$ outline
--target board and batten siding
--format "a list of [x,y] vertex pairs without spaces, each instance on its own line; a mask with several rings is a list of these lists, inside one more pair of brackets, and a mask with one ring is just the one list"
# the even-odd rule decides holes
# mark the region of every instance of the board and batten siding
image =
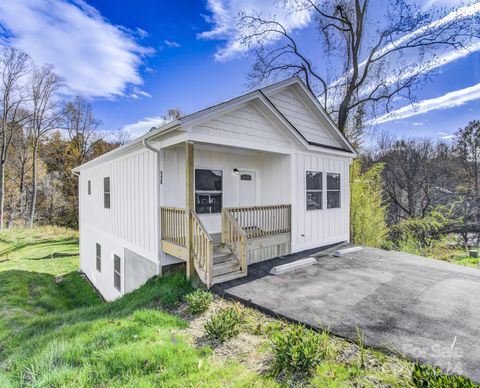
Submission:
[[338,143],[334,138],[324,127],[325,124],[320,122],[303,102],[299,98],[291,88],[288,88],[270,96],[269,98],[275,106],[301,133],[308,141],[321,144],[339,147]]
[[[82,267],[86,257],[91,265],[95,266],[95,256],[91,257],[91,247],[95,245],[96,239],[108,239],[117,250],[122,252],[125,247],[156,263],[158,262],[159,234],[157,217],[159,213],[158,205],[157,168],[157,154],[148,150],[143,149],[88,169],[81,171],[80,178],[80,224],[81,250],[85,249],[85,256],[82,251]],[[104,208],[104,177],[110,177],[110,209]],[[89,179],[91,183],[91,195],[88,195],[87,188]]]
[[[306,153],[297,153],[292,156],[293,182],[292,231],[292,250],[296,252],[316,247],[349,240],[350,196],[349,171],[350,158],[333,157]],[[306,171],[319,171],[323,173],[323,190],[322,195],[323,209],[313,210],[306,210]],[[326,173],[339,173],[341,181],[340,208],[332,209],[327,209],[326,178]]]

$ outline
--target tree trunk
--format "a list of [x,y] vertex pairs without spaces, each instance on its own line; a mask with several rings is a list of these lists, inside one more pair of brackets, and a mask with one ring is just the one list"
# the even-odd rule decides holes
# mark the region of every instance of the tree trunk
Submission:
[[5,164],[0,161],[0,230],[3,229],[4,221],[4,211],[5,191]]
[[36,142],[33,146],[33,150],[32,155],[33,158],[32,163],[32,191],[31,200],[30,213],[28,223],[28,227],[32,228],[34,223],[36,207],[37,189],[37,181],[36,170],[37,162],[36,158],[37,154],[37,149],[38,145]]

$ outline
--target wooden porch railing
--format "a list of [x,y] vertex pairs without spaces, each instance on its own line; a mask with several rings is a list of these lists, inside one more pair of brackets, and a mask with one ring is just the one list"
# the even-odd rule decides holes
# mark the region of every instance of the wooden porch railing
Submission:
[[161,239],[181,246],[186,247],[187,226],[186,223],[186,212],[184,208],[166,207],[161,207]]
[[231,250],[238,260],[241,268],[241,272],[247,273],[247,235],[246,233],[228,210],[229,209],[222,209],[222,243],[226,244]]
[[202,281],[208,288],[212,286],[213,266],[213,239],[208,233],[206,229],[196,213],[192,211],[191,213],[192,231],[192,254],[195,270],[196,268],[197,273]]
[[245,232],[248,239],[255,238],[284,233],[287,233],[291,231],[291,205],[287,204],[282,205],[273,205],[233,208],[223,208],[224,213],[228,213],[241,227]]

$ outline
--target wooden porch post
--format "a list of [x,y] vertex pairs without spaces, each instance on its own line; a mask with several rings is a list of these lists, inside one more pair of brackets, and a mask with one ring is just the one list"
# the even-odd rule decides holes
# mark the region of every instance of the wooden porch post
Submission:
[[194,209],[194,146],[193,142],[186,141],[185,144],[185,168],[186,166],[185,174],[186,178],[185,188],[186,200],[185,204],[186,214],[186,246],[188,253],[188,259],[186,265],[186,275],[189,280],[195,273],[192,250],[193,238],[193,226],[191,213]]

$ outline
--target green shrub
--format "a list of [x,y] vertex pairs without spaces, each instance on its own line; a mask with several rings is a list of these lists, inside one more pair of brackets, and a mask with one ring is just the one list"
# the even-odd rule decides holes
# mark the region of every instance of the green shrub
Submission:
[[384,166],[380,163],[376,164],[363,174],[361,172],[361,162],[357,160],[353,162],[351,173],[351,232],[352,242],[356,244],[375,247],[382,247],[385,241],[387,233],[386,218],[387,208],[383,199],[383,191],[381,174]]
[[185,299],[189,309],[190,313],[195,315],[202,313],[208,309],[213,300],[213,296],[210,292],[200,289],[186,295]]
[[451,209],[444,207],[437,207],[422,218],[411,218],[403,221],[391,227],[389,234],[389,240],[393,242],[394,249],[424,256],[431,256],[444,244],[445,232],[448,228],[451,222]]
[[228,339],[235,337],[239,332],[239,326],[241,318],[239,314],[235,309],[231,308],[226,309],[222,310],[213,316],[205,325],[205,329],[208,337],[219,341],[223,342]]
[[289,376],[299,374],[309,375],[313,372],[314,368],[320,364],[326,357],[329,351],[328,340],[328,334],[324,333],[320,334],[301,325],[289,325],[282,331],[275,334],[272,338],[272,347],[274,355],[274,359],[272,367],[272,372],[276,375],[283,374]]
[[412,381],[415,386],[420,388],[442,388],[446,387],[451,388],[472,388],[479,387],[466,377],[455,375],[449,375],[445,374],[438,368],[434,368],[430,366],[416,363],[412,372]]

